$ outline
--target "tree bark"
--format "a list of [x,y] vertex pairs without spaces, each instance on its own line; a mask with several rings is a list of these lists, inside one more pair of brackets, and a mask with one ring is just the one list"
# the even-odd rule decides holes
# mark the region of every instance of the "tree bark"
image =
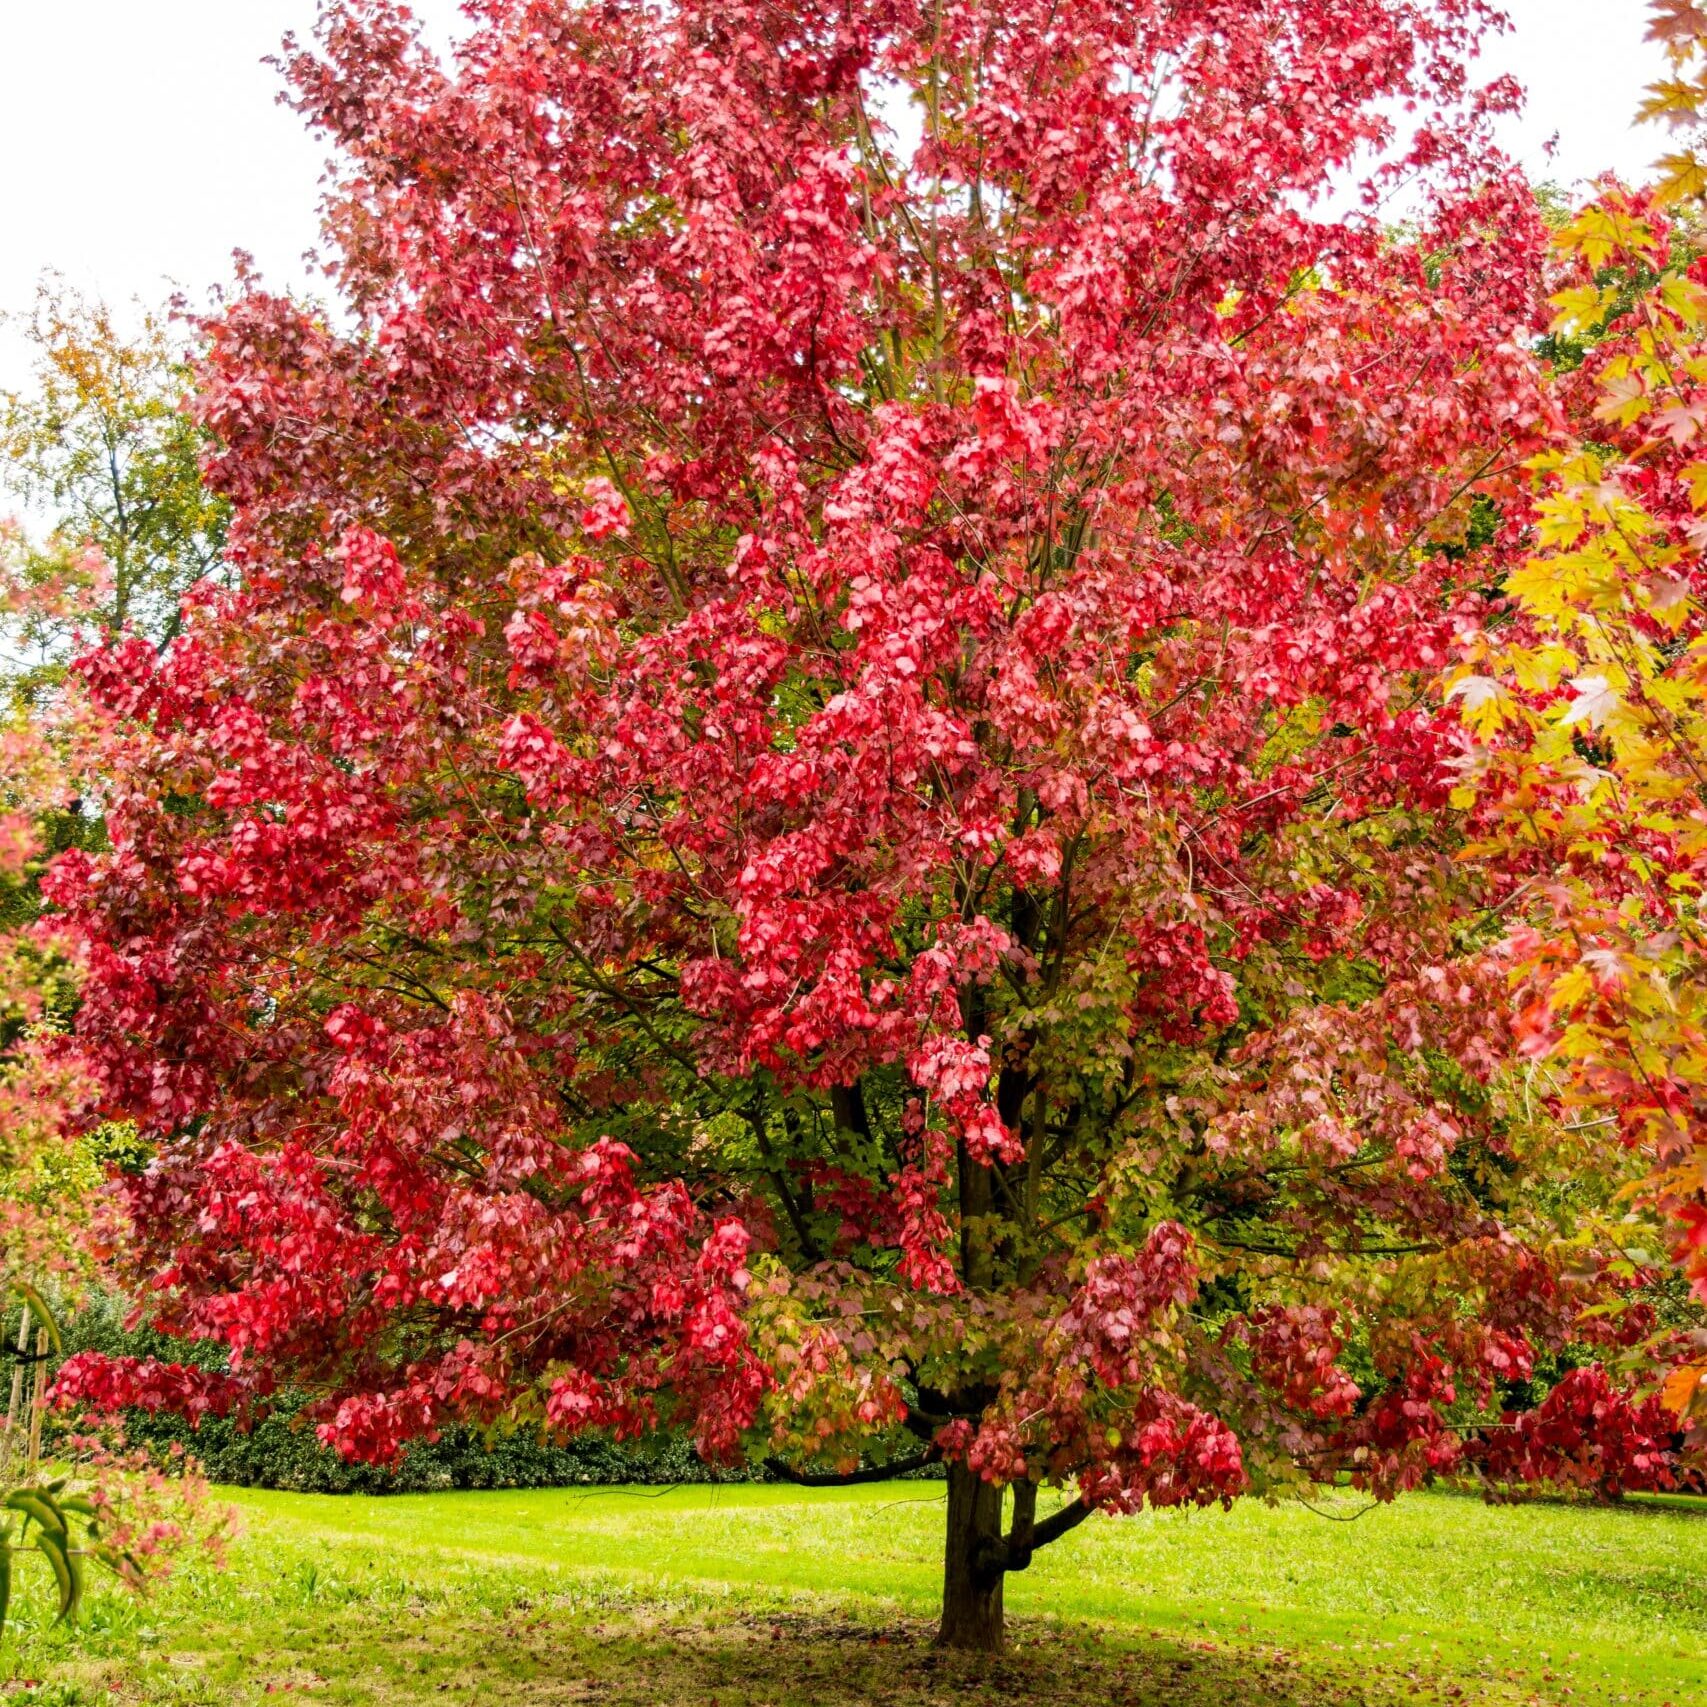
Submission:
[[951,1462],[948,1466],[944,1588],[938,1646],[957,1650],[987,1653],[1000,1653],[1004,1644],[1002,1555],[1006,1552],[1001,1527],[1004,1489],[987,1483],[962,1462]]

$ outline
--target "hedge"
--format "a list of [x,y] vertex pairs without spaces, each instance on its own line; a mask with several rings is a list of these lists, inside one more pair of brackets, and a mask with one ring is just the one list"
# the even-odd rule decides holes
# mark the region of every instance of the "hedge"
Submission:
[[[318,1441],[312,1427],[294,1419],[303,1395],[281,1391],[272,1413],[245,1429],[231,1419],[205,1418],[197,1429],[180,1416],[131,1411],[124,1418],[127,1440],[166,1452],[176,1444],[194,1456],[209,1480],[229,1485],[331,1493],[396,1493],[471,1488],[526,1488],[583,1484],[725,1482],[768,1479],[761,1470],[706,1465],[686,1438],[667,1434],[636,1443],[618,1443],[601,1436],[584,1436],[563,1445],[524,1431],[490,1437],[464,1426],[446,1427],[438,1440],[412,1442],[394,1468],[348,1463]],[[102,1295],[63,1325],[65,1354],[81,1351],[209,1363],[219,1361],[218,1348],[189,1346],[146,1329],[125,1330],[126,1301]]]

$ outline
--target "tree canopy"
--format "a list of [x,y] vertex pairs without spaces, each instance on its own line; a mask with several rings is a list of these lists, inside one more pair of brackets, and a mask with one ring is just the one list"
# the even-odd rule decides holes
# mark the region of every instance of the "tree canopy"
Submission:
[[[1438,679],[1479,649],[1525,554],[1529,462],[1566,424],[1541,360],[1549,238],[1531,193],[1487,139],[1512,90],[1470,80],[1481,0],[1003,0],[636,4],[480,0],[454,67],[439,64],[388,0],[346,0],[287,61],[295,102],[339,151],[326,214],[347,325],[250,284],[208,328],[196,395],[236,584],[199,589],[168,648],[121,636],[82,658],[112,850],[63,855],[50,882],[89,963],[77,1044],[101,1114],[135,1120],[155,1154],[125,1181],[136,1276],[163,1326],[230,1346],[229,1372],[82,1359],[61,1386],[88,1399],[228,1409],[304,1383],[324,1439],[376,1461],[453,1417],[506,1427],[690,1428],[708,1455],[767,1457],[791,1474],[867,1477],[936,1458],[949,1472],[944,1640],[999,1645],[1002,1577],[1091,1511],[1220,1501],[1343,1473],[1384,1496],[1462,1461],[1464,1438],[1548,1350],[1645,1334],[1633,1280],[1560,1206],[1604,1207],[1641,1165],[1528,1093],[1497,949],[1514,896],[1510,862],[1462,860],[1462,721]],[[1395,238],[1374,210],[1405,180],[1427,185],[1416,224]],[[1330,212],[1348,177],[1365,185],[1362,212]],[[1039,1520],[1042,1485],[1072,1485],[1069,1503]]]

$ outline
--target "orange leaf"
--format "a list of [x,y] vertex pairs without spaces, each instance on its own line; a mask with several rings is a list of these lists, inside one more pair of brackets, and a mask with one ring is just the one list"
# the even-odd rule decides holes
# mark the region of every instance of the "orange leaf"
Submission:
[[1703,1398],[1703,1389],[1707,1384],[1707,1366],[1688,1366],[1675,1370],[1668,1376],[1661,1389],[1662,1402],[1682,1421],[1687,1421]]
[[1678,42],[1686,38],[1697,38],[1707,34],[1707,13],[1693,0],[1651,0],[1651,18],[1647,39],[1666,42]]

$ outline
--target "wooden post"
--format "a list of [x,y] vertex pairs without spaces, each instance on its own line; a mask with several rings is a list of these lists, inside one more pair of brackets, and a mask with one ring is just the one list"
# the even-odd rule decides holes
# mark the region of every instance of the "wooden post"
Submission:
[[0,1443],[0,1476],[9,1473],[14,1454],[15,1434],[22,1397],[25,1365],[23,1359],[28,1350],[30,1314],[27,1304],[23,1309],[17,1342],[17,1357],[14,1362],[4,1438]]

